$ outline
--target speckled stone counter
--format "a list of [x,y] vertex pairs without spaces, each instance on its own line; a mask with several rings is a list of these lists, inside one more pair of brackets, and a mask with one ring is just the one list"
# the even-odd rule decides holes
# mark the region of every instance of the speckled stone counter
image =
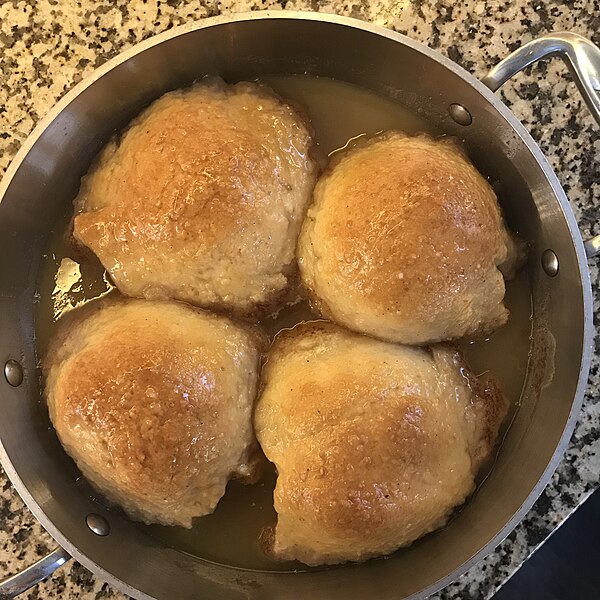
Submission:
[[[479,77],[511,50],[534,37],[550,31],[571,30],[592,38],[600,45],[600,6],[597,0],[574,0],[525,2],[518,0],[487,2],[480,0],[455,1],[413,0],[285,0],[281,2],[253,0],[229,0],[201,2],[188,0],[83,0],[67,2],[56,0],[22,1],[4,0],[0,5],[0,167],[4,170],[36,123],[65,92],[109,58],[149,36],[192,20],[234,11],[265,9],[318,10],[364,19],[397,30],[440,51]],[[504,86],[501,96],[534,136],[554,167],[572,203],[585,237],[600,233],[600,129],[594,122],[560,61],[539,63]],[[597,486],[600,478],[600,405],[598,359],[594,359],[584,407],[569,449],[549,485],[526,518],[493,553],[436,597],[443,599],[459,597],[463,600],[488,598]],[[0,470],[0,577],[24,568],[56,545],[25,507],[4,474]],[[40,586],[24,595],[28,598],[120,598],[124,597],[73,561]],[[592,264],[596,314],[599,307],[598,268]]]

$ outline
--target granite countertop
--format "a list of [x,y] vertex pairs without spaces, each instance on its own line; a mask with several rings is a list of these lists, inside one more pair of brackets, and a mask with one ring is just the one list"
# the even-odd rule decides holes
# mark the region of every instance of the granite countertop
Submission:
[[[0,50],[2,55],[0,85],[0,167],[4,171],[35,124],[65,92],[109,58],[153,34],[196,19],[236,11],[266,9],[317,10],[365,19],[399,31],[440,51],[479,77],[492,65],[522,43],[550,31],[570,30],[587,36],[600,45],[600,8],[598,0],[535,1],[503,0],[493,3],[480,0],[324,0],[219,0],[199,1],[185,0],[81,0],[69,2],[4,0],[0,5]],[[501,96],[536,139],[556,171],[573,206],[585,237],[600,233],[600,127],[596,126],[561,61],[541,62],[504,86]],[[553,532],[597,486],[600,479],[600,405],[598,360],[595,356],[582,414],[567,452],[551,482],[526,518],[492,554],[436,597],[442,599],[459,597],[463,600],[487,598],[518,569],[525,559]],[[0,577],[24,568],[56,545],[35,520],[0,469]],[[77,563],[71,562],[24,598],[124,598]],[[599,307],[598,268],[592,262],[596,315]]]

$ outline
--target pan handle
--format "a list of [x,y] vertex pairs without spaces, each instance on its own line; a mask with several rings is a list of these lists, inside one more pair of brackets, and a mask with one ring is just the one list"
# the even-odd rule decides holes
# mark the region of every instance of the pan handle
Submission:
[[567,65],[594,118],[600,125],[600,49],[592,42],[583,36],[569,32],[560,32],[545,35],[526,44],[513,52],[494,67],[481,81],[494,92],[509,79],[522,70],[533,63],[550,56],[560,56]]
[[7,600],[15,597],[41,582],[71,558],[71,557],[63,548],[59,547],[50,553],[22,571],[5,579],[0,582],[0,600]]
[[[594,43],[582,36],[571,32],[558,32],[545,35],[526,44],[516,50],[495,66],[481,81],[491,90],[495,92],[509,79],[522,70],[533,63],[544,58],[554,56],[560,56],[568,66],[569,70],[593,116],[600,126],[600,49]],[[600,234],[586,241],[584,245],[588,259],[600,253]]]

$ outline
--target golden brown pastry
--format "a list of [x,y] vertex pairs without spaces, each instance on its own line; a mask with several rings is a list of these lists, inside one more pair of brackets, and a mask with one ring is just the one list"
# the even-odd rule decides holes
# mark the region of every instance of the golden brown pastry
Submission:
[[136,297],[177,299],[208,308],[227,309],[244,316],[272,311],[279,300],[285,296],[295,272],[295,248],[300,227],[314,182],[315,167],[308,154],[312,139],[300,116],[266,88],[249,82],[230,86],[214,81],[164,95],[140,115],[118,141],[109,142],[83,181],[75,203],[74,237],[97,255],[122,293]]
[[51,419],[63,446],[90,482],[134,519],[146,522],[190,527],[193,517],[211,513],[224,492],[230,476],[254,480],[260,465],[251,419],[256,390],[262,340],[257,332],[236,325],[227,319],[174,302],[127,300],[84,308],[65,317],[44,361],[46,380],[45,392]]
[[264,369],[264,387],[255,412],[255,431],[266,457],[275,464],[278,474],[274,500],[278,523],[266,538],[267,552],[278,559],[296,559],[310,565],[360,561],[392,552],[444,524],[454,507],[461,504],[474,489],[474,477],[493,447],[507,404],[492,382],[480,383],[470,374],[458,353],[443,345],[427,349],[391,344],[347,331],[330,323],[317,322],[298,326],[277,337]]
[[488,333],[507,322],[508,312],[503,303],[505,288],[503,273],[511,277],[520,251],[506,228],[493,190],[455,143],[422,135],[410,137],[397,131],[376,138],[342,155],[316,185],[313,202],[302,229],[298,249],[301,275],[316,308],[321,314],[355,330],[387,340],[411,344],[420,344]]

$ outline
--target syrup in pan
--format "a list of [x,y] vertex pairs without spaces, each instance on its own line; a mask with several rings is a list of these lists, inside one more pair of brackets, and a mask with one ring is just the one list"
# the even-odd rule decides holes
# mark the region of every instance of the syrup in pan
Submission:
[[[420,132],[439,133],[408,109],[382,96],[352,85],[328,79],[302,76],[269,76],[261,79],[282,97],[299,107],[311,122],[317,145],[317,155],[324,160],[356,139],[390,129],[399,129],[411,134]],[[271,469],[260,482],[250,487],[232,481],[213,514],[196,519],[192,529],[138,525],[174,548],[212,562],[252,569],[274,570],[307,569],[298,563],[280,563],[269,560],[260,550],[258,540],[263,527],[274,522],[276,516],[272,503],[272,493],[275,483],[275,473]],[[36,329],[39,356],[43,354],[58,318],[63,314],[95,298],[117,293],[100,263],[78,263],[70,257],[64,234],[72,214],[66,209],[64,219],[56,225],[40,270]],[[507,285],[506,303],[512,314],[507,325],[487,339],[461,343],[462,349],[476,374],[491,370],[515,408],[518,404],[526,373],[531,325],[531,296],[526,270],[522,269],[514,281]],[[284,308],[275,318],[264,320],[261,324],[272,338],[280,330],[314,318],[306,302]]]

